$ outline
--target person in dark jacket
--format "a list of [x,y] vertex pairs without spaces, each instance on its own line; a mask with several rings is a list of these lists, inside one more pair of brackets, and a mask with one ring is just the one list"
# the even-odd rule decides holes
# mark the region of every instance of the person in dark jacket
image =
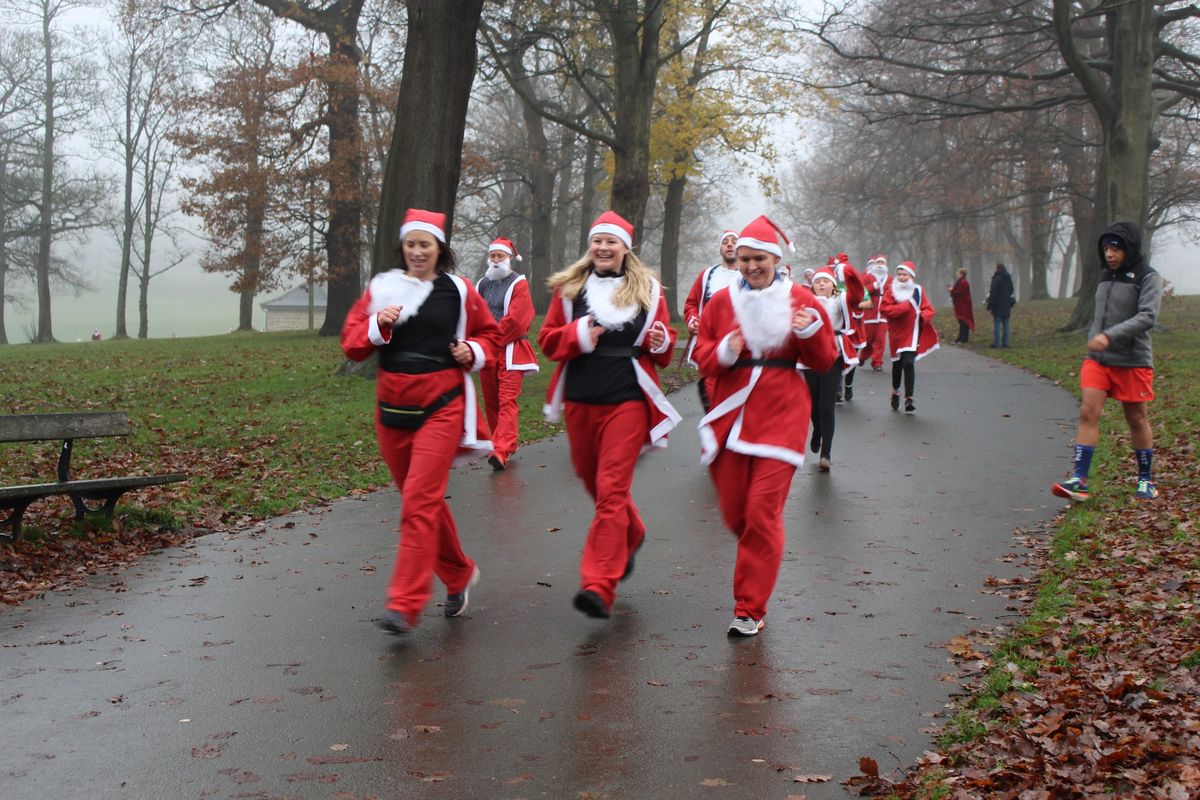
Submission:
[[1116,222],[1100,238],[1098,248],[1103,265],[1095,296],[1094,316],[1088,334],[1087,353],[1080,370],[1081,402],[1074,457],[1074,470],[1071,477],[1052,486],[1054,495],[1077,501],[1089,498],[1088,475],[1093,452],[1099,440],[1099,420],[1106,398],[1111,397],[1121,402],[1130,431],[1137,467],[1137,499],[1155,499],[1159,493],[1152,479],[1152,432],[1146,407],[1153,398],[1153,365],[1150,332],[1157,320],[1162,298],[1162,278],[1146,261],[1141,251],[1141,233],[1132,222]]
[[994,348],[1001,347],[1005,348],[1009,347],[1009,321],[1012,307],[1015,303],[1014,289],[1011,276],[1003,263],[997,263],[991,282],[985,308],[993,315],[993,341],[990,347]]

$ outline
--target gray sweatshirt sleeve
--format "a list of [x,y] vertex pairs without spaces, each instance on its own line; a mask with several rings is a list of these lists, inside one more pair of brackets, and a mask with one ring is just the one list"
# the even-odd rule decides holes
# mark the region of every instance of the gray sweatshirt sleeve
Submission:
[[1162,279],[1160,273],[1152,272],[1143,279],[1138,298],[1138,306],[1135,314],[1127,319],[1109,327],[1101,332],[1108,336],[1111,341],[1129,341],[1152,330],[1156,322],[1161,303],[1162,293]]

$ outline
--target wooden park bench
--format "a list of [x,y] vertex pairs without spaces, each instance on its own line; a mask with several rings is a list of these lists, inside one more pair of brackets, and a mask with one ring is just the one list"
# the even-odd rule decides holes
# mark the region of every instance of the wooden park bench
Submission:
[[[7,518],[0,520],[0,532],[7,525],[11,537],[20,540],[22,516],[29,505],[37,499],[55,495],[69,495],[75,507],[77,521],[89,512],[103,512],[110,520],[119,496],[127,491],[142,487],[184,481],[188,476],[184,473],[91,479],[71,479],[70,462],[74,440],[79,439],[130,435],[131,428],[128,416],[120,412],[84,412],[17,415],[0,415],[0,443],[52,440],[62,440],[55,482],[0,487],[0,512],[9,511]],[[87,506],[88,501],[103,501],[103,505]]]

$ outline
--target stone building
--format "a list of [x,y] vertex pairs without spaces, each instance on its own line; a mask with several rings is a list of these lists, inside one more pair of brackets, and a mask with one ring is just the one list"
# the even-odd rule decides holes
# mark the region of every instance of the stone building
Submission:
[[[308,288],[306,284],[292,289],[277,297],[259,304],[266,314],[265,327],[266,332],[310,329]],[[326,285],[317,284],[314,290],[311,329],[319,329],[323,322],[326,308]]]

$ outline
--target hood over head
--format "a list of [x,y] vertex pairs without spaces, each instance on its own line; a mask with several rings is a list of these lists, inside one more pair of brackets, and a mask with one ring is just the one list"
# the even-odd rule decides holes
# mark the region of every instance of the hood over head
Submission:
[[1125,265],[1125,271],[1138,271],[1146,266],[1141,250],[1141,234],[1138,226],[1134,223],[1126,221],[1118,221],[1108,227],[1097,242],[1098,253],[1103,269],[1102,274],[1110,271],[1105,263],[1103,245],[1104,238],[1115,237],[1125,243],[1126,260]]

